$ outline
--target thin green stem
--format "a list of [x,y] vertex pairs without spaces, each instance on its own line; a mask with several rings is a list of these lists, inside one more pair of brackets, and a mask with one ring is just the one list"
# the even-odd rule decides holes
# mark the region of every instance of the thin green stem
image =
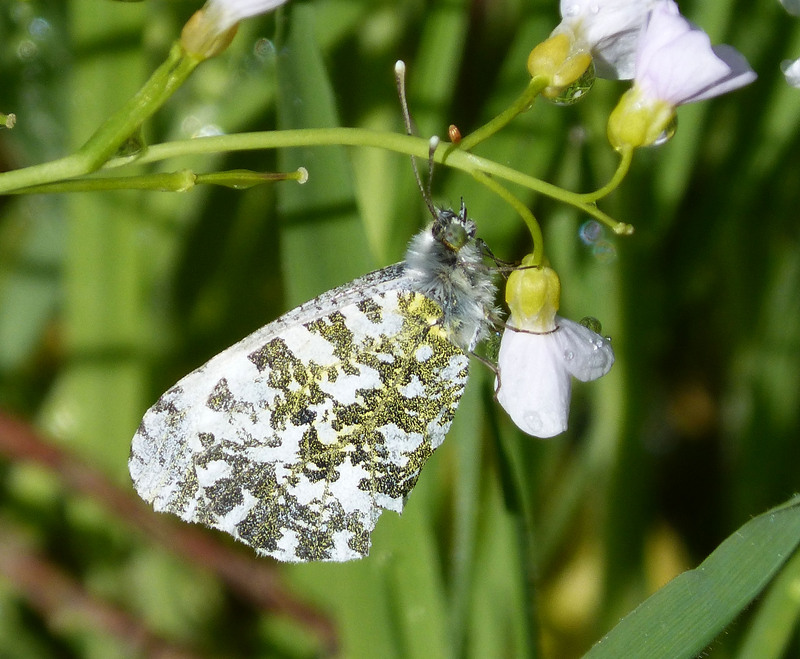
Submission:
[[79,178],[33,186],[14,190],[7,194],[22,194],[57,193],[117,190],[142,190],[180,192],[190,189],[196,184],[196,175],[187,169],[174,172],[135,176],[109,177]]
[[629,171],[632,160],[634,150],[630,147],[626,147],[621,150],[621,158],[617,168],[614,174],[607,184],[595,191],[590,193],[585,193],[578,195],[582,200],[588,203],[592,203],[606,196],[618,187]]
[[481,171],[477,171],[472,174],[476,180],[499,196],[512,206],[522,218],[531,233],[533,245],[533,260],[531,265],[539,267],[542,263],[544,254],[544,247],[543,236],[541,228],[530,209],[502,185]]
[[[136,164],[146,164],[174,157],[223,152],[246,151],[303,146],[356,146],[380,148],[422,158],[429,157],[429,141],[419,137],[353,128],[328,128],[324,129],[302,129],[235,134],[164,143],[150,147],[136,160]],[[478,171],[519,185],[527,189],[570,205],[598,220],[620,235],[627,235],[633,232],[633,227],[615,220],[584,200],[580,194],[567,191],[509,167],[458,149],[448,153],[446,149],[438,149],[434,155],[435,162],[463,171],[471,175]],[[65,177],[59,164],[82,156],[79,152],[64,159],[0,175],[0,193],[16,188],[48,183],[87,173],[89,170],[74,169]],[[130,158],[117,158],[107,162],[106,167],[118,167],[130,163]],[[24,176],[31,170],[37,170],[37,176]],[[45,168],[50,168],[48,177],[40,174]],[[12,175],[19,175],[10,183]]]
[[174,44],[166,60],[136,94],[118,111],[102,124],[83,146],[75,153],[54,161],[4,173],[0,177],[0,194],[19,189],[85,175],[97,170],[112,157],[122,143],[173,94],[200,62],[186,54],[178,44]]
[[293,172],[257,172],[249,170],[233,170],[201,174],[197,174],[188,169],[171,172],[166,172],[134,176],[78,178],[14,190],[8,194],[25,194],[60,193],[115,190],[143,190],[173,192],[184,192],[198,185],[215,185],[239,189],[245,189],[269,182],[291,180],[303,183],[307,180],[307,172],[303,167]]
[[[242,151],[305,146],[355,146],[380,148],[422,158],[429,157],[429,141],[419,137],[353,128],[329,128],[325,129],[301,129],[216,136],[153,145],[136,161],[141,164],[159,161],[174,157],[231,151]],[[448,153],[440,148],[434,153],[434,161],[471,174],[477,171],[517,184],[525,188],[575,207],[601,222],[620,235],[629,235],[634,231],[632,226],[615,220],[582,199],[580,193],[573,193],[509,167],[459,149]],[[124,160],[112,161],[107,164],[111,167],[126,164]]]
[[547,85],[547,81],[540,77],[536,77],[531,79],[528,85],[521,95],[505,110],[488,122],[465,137],[459,142],[448,147],[448,153],[456,149],[468,151],[498,132],[509,123],[518,115],[530,109],[536,97]]

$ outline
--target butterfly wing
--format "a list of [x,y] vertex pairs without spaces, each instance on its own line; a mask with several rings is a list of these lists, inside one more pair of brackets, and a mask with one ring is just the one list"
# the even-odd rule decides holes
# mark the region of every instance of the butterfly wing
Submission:
[[169,511],[185,519],[228,532],[258,551],[284,561],[349,560],[368,554],[370,534],[383,508],[400,512],[426,460],[445,437],[466,382],[469,360],[446,334],[440,305],[406,286],[399,266],[392,266],[321,296],[252,334],[191,373],[163,395],[145,415],[133,442],[129,467],[138,493],[160,511]]

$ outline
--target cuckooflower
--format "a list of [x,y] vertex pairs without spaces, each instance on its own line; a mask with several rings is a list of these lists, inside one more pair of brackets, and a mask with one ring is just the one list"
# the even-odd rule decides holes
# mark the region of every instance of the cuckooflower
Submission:
[[511,313],[502,338],[497,364],[496,398],[519,428],[530,435],[546,439],[567,430],[572,376],[584,381],[597,379],[608,372],[614,361],[614,353],[608,340],[580,324],[557,315],[560,293],[560,283],[556,272],[547,267],[516,270],[509,278],[505,294]]
[[666,0],[653,8],[638,43],[635,74],[633,87],[624,95],[609,118],[608,135],[614,148],[643,146],[655,143],[671,122],[679,105],[712,98],[750,83],[757,77],[743,56],[729,45],[712,46],[708,35],[680,15],[677,5],[671,0]]
[[572,52],[586,52],[591,55],[595,64],[596,73],[600,78],[615,79],[632,79],[634,72],[634,59],[637,40],[650,10],[666,0],[561,0],[560,5],[562,21],[551,34],[566,34],[570,39]]
[[192,16],[182,30],[181,43],[187,52],[201,59],[206,59],[216,55],[225,50],[235,35],[238,24],[243,19],[271,11],[284,4],[288,0],[207,0],[206,4]]

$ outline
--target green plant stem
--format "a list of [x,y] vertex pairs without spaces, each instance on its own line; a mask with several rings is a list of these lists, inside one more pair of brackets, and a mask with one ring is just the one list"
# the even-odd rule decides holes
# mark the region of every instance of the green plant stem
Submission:
[[[401,134],[340,127],[341,128],[283,130],[208,137],[165,143],[150,147],[136,160],[136,164],[146,164],[174,157],[223,152],[244,151],[304,146],[356,146],[380,148],[423,158],[429,157],[429,140]],[[601,211],[593,203],[587,203],[579,193],[573,193],[509,167],[459,149],[449,152],[445,149],[438,149],[434,155],[434,161],[473,175],[479,172],[517,184],[530,190],[570,205],[589,215],[621,235],[633,233],[633,226],[615,220]],[[64,159],[0,175],[0,193],[17,188],[50,183],[89,172],[73,167],[65,177],[63,168],[58,165],[75,158],[85,161],[81,156],[85,147],[77,153]],[[118,158],[103,162],[109,167],[118,167],[129,163],[131,158]],[[86,145],[93,144],[102,127]]]
[[73,154],[54,161],[4,173],[0,177],[0,194],[23,188],[67,179],[88,174],[100,168],[112,157],[122,143],[136,131],[143,121],[150,117],[174,92],[201,61],[187,55],[177,42],[172,48],[166,60],[135,95],[118,111],[105,121],[81,148]]
[[79,178],[14,190],[8,194],[66,193],[75,192],[119,190],[145,190],[171,192],[184,192],[200,184],[216,185],[238,189],[244,189],[269,182],[291,180],[304,183],[307,177],[305,170],[297,170],[293,172],[264,173],[247,170],[235,170],[216,172],[205,174],[197,174],[189,169],[176,171],[134,176]]
[[489,189],[506,201],[516,210],[526,224],[532,236],[533,248],[533,260],[530,265],[538,267],[542,264],[544,253],[544,247],[543,236],[540,225],[529,208],[503,186],[489,176],[477,170],[473,175],[475,179]]
[[519,114],[530,109],[536,97],[547,85],[547,81],[540,77],[533,77],[523,92],[511,105],[498,115],[488,122],[465,137],[459,142],[448,147],[448,153],[455,150],[468,151],[498,132],[515,118]]
[[[303,129],[249,133],[198,138],[190,140],[171,142],[152,146],[136,161],[141,164],[164,160],[173,157],[232,151],[241,151],[306,146],[351,146],[374,147],[427,159],[429,155],[429,141],[419,137],[354,128],[329,128],[325,129]],[[629,235],[634,231],[632,226],[615,220],[601,211],[593,204],[585,202],[579,193],[573,193],[509,167],[459,149],[448,153],[445,149],[438,149],[434,154],[434,161],[473,175],[477,171],[517,184],[527,189],[570,205],[598,220],[620,235]],[[109,167],[125,164],[124,159],[116,163],[112,160],[108,163]]]
[[614,174],[608,183],[594,192],[577,195],[587,203],[592,203],[606,196],[618,187],[629,171],[632,160],[634,150],[631,146],[621,149],[621,158],[618,166]]

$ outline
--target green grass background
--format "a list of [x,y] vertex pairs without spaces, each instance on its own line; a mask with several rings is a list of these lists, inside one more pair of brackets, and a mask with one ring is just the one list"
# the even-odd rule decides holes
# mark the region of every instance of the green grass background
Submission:
[[[173,159],[143,171],[308,168],[308,184],[278,183],[243,191],[199,187],[185,193],[127,191],[1,198],[0,214],[0,655],[11,657],[137,657],[169,651],[209,657],[578,657],[670,578],[701,563],[728,535],[731,539],[701,571],[690,572],[619,636],[611,656],[787,657],[798,655],[798,515],[792,506],[742,525],[800,491],[800,91],[787,87],[777,65],[800,54],[800,24],[770,0],[717,2],[680,2],[682,11],[718,41],[736,45],[760,75],[755,84],[723,98],[680,110],[676,136],[663,147],[637,152],[629,177],[600,207],[637,228],[633,237],[606,236],[611,248],[595,251],[578,239],[584,218],[570,208],[516,189],[541,220],[550,261],[562,278],[564,316],[597,316],[612,339],[618,360],[610,374],[596,383],[575,385],[569,432],[546,442],[521,435],[492,400],[492,375],[478,362],[446,443],[428,463],[402,517],[387,512],[378,523],[369,559],[344,565],[279,565],[208,531],[223,560],[204,559],[202,540],[180,544],[181,523],[150,528],[145,505],[126,515],[116,496],[136,506],[125,466],[131,438],[145,409],[181,376],[241,337],[316,294],[402,258],[407,239],[426,222],[407,157],[381,150],[323,147]],[[527,84],[526,56],[559,20],[556,0],[293,0],[280,15],[245,22],[229,51],[202,66],[144,129],[148,143],[185,139],[207,129],[232,132],[340,125],[403,132],[391,70],[399,57],[409,65],[409,99],[420,135],[445,134],[452,122],[466,134],[506,107]],[[0,167],[10,170],[68,154],[133,93],[162,59],[199,1],[6,0],[0,4],[0,111],[17,113],[17,127],[0,133]],[[578,192],[596,189],[611,177],[617,161],[605,138],[605,120],[626,84],[600,81],[582,102],[567,109],[540,102],[475,152]],[[495,255],[515,261],[532,249],[523,224],[507,205],[464,175],[439,167],[434,174],[434,199],[443,205],[465,204]],[[232,586],[223,569],[234,565],[259,585],[260,601]],[[100,496],[92,478],[109,479],[116,495]],[[656,649],[642,644],[665,629]]]

